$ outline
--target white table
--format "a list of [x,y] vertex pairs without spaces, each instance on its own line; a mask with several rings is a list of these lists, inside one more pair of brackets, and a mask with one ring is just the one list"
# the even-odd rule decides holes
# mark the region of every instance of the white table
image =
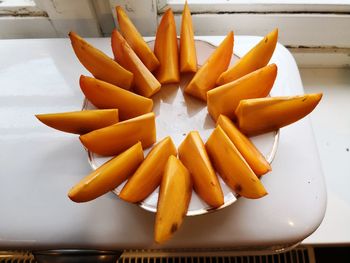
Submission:
[[[326,192],[319,158],[309,118],[304,119],[281,130],[280,140],[276,157],[272,165],[273,171],[262,179],[270,195],[258,200],[248,200],[242,198],[233,205],[215,213],[197,217],[186,218],[184,224],[172,240],[162,246],[154,245],[153,240],[154,214],[142,210],[137,206],[128,204],[119,200],[111,193],[88,203],[78,204],[71,202],[66,195],[73,184],[90,172],[86,154],[76,136],[59,132],[44,126],[33,115],[38,113],[77,110],[81,107],[83,98],[78,82],[80,74],[88,74],[75,57],[68,39],[41,39],[39,40],[0,40],[0,49],[0,206],[1,210],[0,231],[0,248],[26,248],[30,249],[57,248],[101,248],[105,249],[148,248],[230,248],[246,250],[267,250],[284,248],[300,242],[317,229],[325,214]],[[278,76],[271,95],[290,95],[304,93],[297,66],[291,54],[283,46],[278,45],[272,59],[278,66]],[[235,53],[241,56],[260,40],[256,37],[235,36]],[[108,39],[90,39],[93,44],[111,55],[110,43]],[[202,38],[217,45],[223,37],[202,37]]]

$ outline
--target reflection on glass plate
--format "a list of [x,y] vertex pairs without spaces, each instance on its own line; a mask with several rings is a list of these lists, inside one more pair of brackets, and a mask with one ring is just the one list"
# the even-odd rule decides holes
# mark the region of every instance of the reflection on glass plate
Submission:
[[[156,116],[157,142],[167,136],[171,136],[177,148],[189,132],[196,129],[200,134],[204,142],[206,141],[215,127],[215,123],[207,112],[206,103],[183,93],[184,88],[193,75],[192,74],[182,75],[180,84],[168,85],[163,85],[160,91],[152,97],[154,104],[153,110]],[[219,180],[224,194],[224,204],[220,207],[215,209],[209,206],[199,198],[195,192],[193,192],[187,215],[191,216],[203,214],[221,209],[230,205],[237,200],[238,195],[229,188],[219,176]],[[271,164],[276,152],[278,143],[279,131],[268,133],[250,138],[256,146]],[[216,47],[208,42],[196,40],[197,57],[199,66],[203,64]],[[157,208],[158,193],[159,187],[147,198],[138,204],[142,208],[148,211],[156,212]],[[89,162],[92,168],[96,169],[112,157],[105,157],[97,155],[88,151]],[[88,101],[85,99],[83,109],[91,109],[96,108]],[[113,192],[118,195],[125,183],[116,188]],[[238,58],[236,55],[231,60],[231,66]],[[151,148],[144,150],[145,157]],[[154,40],[148,44],[153,48]]]

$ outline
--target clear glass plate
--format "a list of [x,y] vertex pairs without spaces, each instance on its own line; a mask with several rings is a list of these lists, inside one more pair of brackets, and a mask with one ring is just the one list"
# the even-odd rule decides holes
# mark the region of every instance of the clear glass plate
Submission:
[[[211,118],[206,107],[206,103],[189,96],[183,92],[184,88],[194,74],[186,74],[181,76],[181,80],[180,84],[163,85],[160,91],[152,97],[154,104],[153,110],[156,115],[157,142],[167,136],[171,136],[177,148],[189,132],[195,130],[199,132],[204,142],[206,141],[215,127],[215,123]],[[219,210],[230,205],[236,201],[239,196],[229,188],[219,176],[219,180],[224,194],[224,204],[218,208],[212,208],[199,198],[197,194],[193,192],[187,215],[189,216],[200,215]],[[251,139],[255,145],[270,163],[272,162],[277,150],[279,132],[276,131],[253,137]],[[196,47],[198,64],[199,68],[206,60],[211,53],[215,50],[216,46],[204,41],[196,40]],[[156,212],[159,188],[157,188],[150,196],[138,204],[142,208],[151,212]],[[91,168],[96,169],[107,161],[112,158],[98,155],[88,151],[88,157]],[[83,109],[91,109],[96,108],[87,100],[84,101]],[[119,194],[125,183],[125,182],[113,191],[117,196]],[[235,54],[231,60],[231,66],[238,58]],[[145,157],[151,148],[143,150]],[[149,44],[153,50],[154,41],[150,41]]]

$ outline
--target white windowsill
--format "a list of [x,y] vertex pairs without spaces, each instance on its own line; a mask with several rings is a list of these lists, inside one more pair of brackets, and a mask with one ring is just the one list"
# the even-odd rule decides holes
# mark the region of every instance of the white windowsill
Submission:
[[327,208],[325,217],[319,228],[308,238],[303,241],[303,244],[334,245],[345,244],[349,244],[350,240],[350,195],[348,188],[350,181],[349,173],[350,169],[350,103],[350,69],[321,69],[309,68],[300,70],[301,76],[306,94],[307,93],[323,92],[323,97],[320,103],[314,112],[310,115],[323,169],[327,190]]
[[44,11],[37,7],[34,0],[0,0],[0,15],[3,16],[45,16],[46,14]]
[[[327,0],[312,0],[308,1],[304,0],[290,0],[286,1],[280,0],[252,0],[248,1],[240,0],[188,0],[188,5],[189,3],[192,12],[197,13],[205,12],[209,13],[222,12],[294,12],[310,12],[314,13],[318,12],[339,13],[350,12],[350,0],[344,0],[331,1]],[[177,0],[159,1],[162,6],[168,6],[173,8],[175,12],[181,12],[185,1]]]

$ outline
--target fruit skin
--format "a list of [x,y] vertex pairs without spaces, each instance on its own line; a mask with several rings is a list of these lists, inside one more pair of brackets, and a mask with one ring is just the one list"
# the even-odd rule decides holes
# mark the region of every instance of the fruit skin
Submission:
[[156,217],[155,222],[155,227],[154,238],[157,243],[163,243],[169,239],[178,230],[182,223],[183,219],[186,215],[191,197],[192,193],[192,183],[190,173],[182,163],[173,155],[169,157],[166,165],[161,183],[158,200]]
[[72,201],[77,202],[85,202],[90,201],[114,189],[124,181],[136,170],[139,165],[143,160],[143,151],[140,141],[119,155],[110,160],[101,166],[84,178],[69,191],[68,196]]
[[43,114],[39,114],[35,115],[37,119],[48,126],[58,130],[70,133],[79,134],[84,134],[92,131],[98,129],[117,123],[119,120],[118,113],[118,109],[107,109],[105,110],[90,110],[69,112],[57,113]]
[[117,108],[119,111],[119,116],[121,120],[126,120],[152,111],[153,106],[153,102],[152,100],[123,89],[106,82],[91,77],[83,76],[83,74],[80,78],[80,87],[82,91],[86,97],[92,104],[98,108],[104,109]]
[[217,80],[217,85],[222,85],[235,80],[249,73],[267,65],[270,60],[275,49],[278,37],[278,30],[277,28],[268,34],[254,47],[231,67],[220,75],[220,76]]
[[156,77],[161,84],[178,83],[180,80],[178,47],[176,31],[176,27],[173,13],[171,9],[167,9],[163,15],[160,23],[157,30],[154,49],[154,52],[160,63],[160,65],[155,72]]
[[220,126],[217,126],[212,133],[206,143],[206,148],[214,167],[218,172],[228,186],[238,194],[244,197],[254,199],[260,198],[266,195],[267,193],[263,185],[231,141]]
[[146,148],[152,145],[156,140],[155,113],[151,112],[107,127],[93,131],[89,133],[80,136],[79,138],[83,145],[89,150],[100,155],[109,156],[116,155],[125,150],[132,145],[139,141],[142,143],[142,147]]
[[224,114],[233,120],[235,117],[235,110],[241,100],[244,99],[266,97],[270,92],[272,88],[277,75],[277,67],[275,64],[271,64],[248,74],[234,81],[218,87],[211,90],[207,92],[207,104],[208,110],[212,118],[216,121],[220,114]]
[[125,69],[116,62],[101,51],[94,47],[74,32],[70,32],[69,35],[71,42],[73,48],[75,53],[79,60],[88,71],[96,78],[107,82],[125,89],[129,89],[132,85],[133,81],[133,73]]
[[157,58],[136,28],[123,9],[119,6],[117,6],[116,9],[117,18],[120,30],[123,36],[130,46],[141,60],[146,67],[152,72],[157,69],[160,64]]
[[203,65],[203,66],[199,68],[197,72],[190,82],[185,88],[186,93],[204,101],[208,100],[207,99],[207,92],[215,87],[217,78],[219,77],[221,73],[225,71],[229,65],[233,51],[234,37],[232,30],[222,42],[210,56]]
[[187,72],[197,72],[197,60],[195,44],[194,37],[194,33],[191,15],[191,13],[186,0],[182,14],[182,20],[180,38],[180,73]]
[[141,95],[146,97],[150,97],[160,90],[161,85],[158,81],[148,69],[142,62],[126,41],[120,33],[115,29],[114,29],[112,33],[111,41],[112,45],[112,50],[116,61],[126,69],[131,71],[134,75],[134,88],[135,92]]
[[220,115],[218,119],[217,123],[223,130],[235,146],[252,169],[257,176],[259,177],[265,174],[271,170],[271,165],[267,162],[265,158],[249,139],[242,133],[239,130],[230,119],[226,116]]
[[297,121],[312,112],[314,108],[318,105],[322,97],[322,93],[318,93],[316,94],[310,94],[295,96],[274,97],[266,98],[242,100],[239,104],[236,110],[236,114],[238,122],[238,126],[241,131],[248,136],[252,136],[276,130]]
[[196,131],[191,131],[184,140],[178,148],[179,158],[185,166],[189,171],[191,175],[194,189],[203,200],[208,204],[213,207],[218,207],[224,204],[224,200],[223,193],[221,187],[214,169],[211,163],[208,155],[206,151],[205,146],[198,132]]
[[123,188],[119,195],[120,198],[126,201],[135,203],[143,200],[153,192],[160,184],[166,163],[170,155],[176,156],[177,154],[176,148],[171,138],[172,137],[166,137],[161,141],[154,146],[145,159],[136,171],[130,178],[126,184]]

